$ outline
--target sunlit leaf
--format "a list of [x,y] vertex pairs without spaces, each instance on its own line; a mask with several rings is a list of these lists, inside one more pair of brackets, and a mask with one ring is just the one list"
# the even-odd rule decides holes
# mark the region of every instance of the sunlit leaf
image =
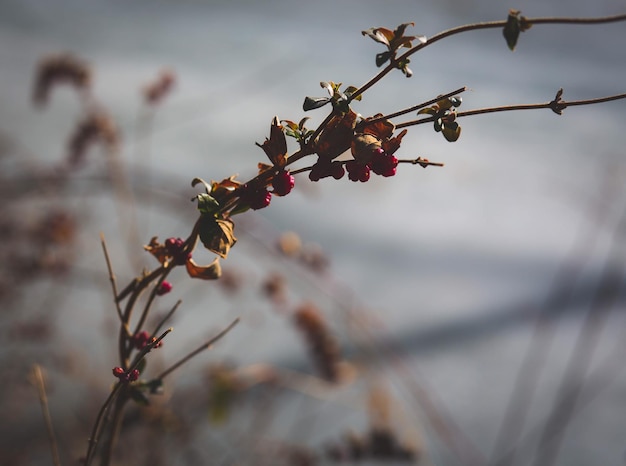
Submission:
[[204,214],[211,214],[216,213],[219,209],[220,205],[218,201],[213,197],[209,194],[206,193],[202,193],[197,195],[194,199],[197,200],[197,207],[200,212]]
[[389,42],[393,37],[393,32],[387,29],[383,28],[372,28],[362,31],[362,35],[367,35],[375,41],[383,44],[389,46]]
[[201,178],[196,177],[196,178],[193,179],[191,183],[191,186],[194,187],[198,184],[202,184],[205,186],[206,192],[206,193],[210,193],[212,188],[211,187],[206,181]]
[[319,108],[329,103],[332,100],[329,98],[319,98],[305,97],[303,105],[303,111],[307,111]]

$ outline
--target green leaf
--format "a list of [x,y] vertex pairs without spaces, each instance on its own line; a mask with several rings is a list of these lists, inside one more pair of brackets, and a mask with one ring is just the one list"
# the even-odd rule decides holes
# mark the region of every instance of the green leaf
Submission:
[[503,30],[503,35],[505,39],[510,50],[514,51],[521,31],[520,16],[520,11],[510,9],[506,24]]
[[138,370],[141,375],[144,371],[147,364],[147,361],[144,357],[139,363],[136,369]]
[[220,206],[218,201],[209,194],[202,193],[197,195],[194,199],[197,200],[198,204],[197,209],[203,214],[213,214],[217,212]]
[[[358,89],[357,87],[353,86],[348,86],[344,91],[345,95],[351,98],[351,97]],[[355,100],[360,101],[361,101],[362,95],[360,95],[356,97]]]
[[385,63],[391,59],[392,53],[393,52],[387,51],[384,52],[376,54],[376,67],[380,67]]
[[447,123],[443,126],[442,133],[448,142],[454,142],[458,140],[460,136],[461,132],[461,127],[455,122]]
[[305,97],[305,99],[303,105],[303,111],[307,111],[319,108],[329,103],[332,100],[329,98],[319,98]]
[[141,391],[133,387],[130,391],[130,398],[134,401],[140,405],[144,406],[148,406],[149,404],[149,400],[147,396]]
[[163,392],[163,383],[162,379],[153,379],[145,384],[151,394],[162,394]]

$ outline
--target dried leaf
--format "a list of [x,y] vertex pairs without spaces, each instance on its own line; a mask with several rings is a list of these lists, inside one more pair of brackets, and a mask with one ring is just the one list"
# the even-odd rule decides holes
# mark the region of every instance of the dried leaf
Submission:
[[383,141],[382,145],[382,149],[388,154],[394,154],[399,148],[401,144],[402,138],[408,133],[408,129],[403,129],[399,134],[394,137],[387,140]]
[[[361,131],[365,134],[370,134],[375,136],[380,139],[386,139],[390,137],[395,129],[395,125],[388,120],[381,120],[371,123],[365,121],[362,125],[363,130]],[[374,119],[383,115],[381,114],[377,114],[372,117]]]
[[356,122],[356,113],[351,110],[347,113],[334,116],[321,134],[317,143],[315,151],[320,157],[326,160],[332,160],[350,148]]
[[164,245],[158,242],[158,237],[154,235],[151,239],[149,244],[144,246],[144,249],[149,252],[158,260],[160,264],[164,264],[167,260],[167,253],[166,249]]
[[257,146],[261,147],[264,151],[274,166],[283,167],[286,162],[287,146],[285,134],[277,116],[275,116],[272,121],[270,132],[270,138],[265,140],[263,144],[257,144]]
[[196,278],[205,280],[209,280],[218,279],[221,275],[221,266],[217,257],[212,263],[206,266],[200,266],[193,261],[193,259],[188,259],[186,263],[186,268],[188,273],[191,278]]
[[234,224],[231,220],[218,218],[208,215],[202,215],[199,222],[199,237],[205,247],[212,252],[224,258],[226,258],[230,249],[237,241],[234,235]]

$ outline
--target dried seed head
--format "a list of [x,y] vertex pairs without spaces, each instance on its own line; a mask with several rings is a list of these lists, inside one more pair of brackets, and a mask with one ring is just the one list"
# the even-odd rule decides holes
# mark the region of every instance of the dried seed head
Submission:
[[43,106],[48,102],[50,93],[54,86],[60,84],[68,84],[78,89],[85,89],[89,87],[91,79],[91,72],[87,64],[81,60],[69,54],[50,56],[40,61],[36,72],[33,93],[33,100],[36,105]]
[[68,145],[68,161],[71,166],[77,166],[84,160],[86,153],[91,146],[97,143],[102,144],[107,150],[111,150],[115,148],[119,141],[118,131],[109,115],[100,110],[91,112],[83,120],[79,122],[70,138]]

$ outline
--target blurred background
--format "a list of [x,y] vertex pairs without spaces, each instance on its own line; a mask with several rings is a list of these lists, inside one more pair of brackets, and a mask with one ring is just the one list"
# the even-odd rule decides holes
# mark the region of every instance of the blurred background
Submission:
[[[225,278],[217,283],[195,282],[175,273],[173,291],[158,302],[161,315],[182,298],[171,335],[153,363],[163,368],[240,316],[243,322],[210,352],[197,357],[172,380],[148,424],[155,429],[139,435],[131,415],[120,464],[324,464],[350,456],[378,419],[412,454],[403,459],[420,464],[623,464],[626,450],[626,380],[622,368],[625,207],[623,126],[626,104],[620,101],[566,109],[560,117],[545,109],[460,118],[462,136],[451,144],[425,124],[411,129],[397,155],[400,159],[422,157],[445,164],[444,168],[401,165],[395,178],[372,177],[366,184],[328,178],[314,184],[301,174],[291,195],[273,199],[271,207],[236,217],[237,245],[223,263]],[[494,0],[261,2],[232,1],[0,0],[0,279],[2,383],[0,405],[8,420],[1,428],[0,463],[41,464],[50,455],[36,395],[27,378],[32,363],[40,363],[49,377],[51,410],[66,464],[74,464],[86,446],[87,433],[111,383],[110,368],[116,365],[117,320],[98,234],[105,236],[120,286],[157,262],[141,249],[153,237],[187,236],[197,216],[190,179],[252,178],[266,157],[254,143],[265,141],[273,117],[298,121],[307,115],[312,129],[326,117],[325,109],[303,113],[304,96],[324,96],[320,80],[360,86],[376,73],[375,56],[383,47],[360,34],[366,28],[415,22],[407,33],[428,36],[465,23],[505,19],[510,7],[527,16],[605,16],[626,12],[624,0],[502,3]],[[474,31],[433,44],[411,58],[412,79],[393,72],[352,106],[359,114],[391,113],[467,85],[460,111],[500,105],[549,102],[561,87],[566,101],[624,93],[626,27],[621,23],[591,26],[538,25],[521,35],[516,51],[510,53],[499,29]],[[55,88],[44,108],[33,103],[34,75],[41,58],[67,52],[89,63],[93,96],[114,122],[120,148],[115,166],[97,146],[68,174],[68,140],[84,114],[84,98],[68,85]],[[351,375],[339,384],[321,384],[304,377],[316,372],[292,314],[302,306],[315,306],[331,330]],[[213,401],[218,370],[255,380],[229,404]],[[146,105],[144,90],[164,69],[174,74],[173,90],[157,105]],[[301,245],[295,258],[276,246],[296,239]],[[542,456],[553,447],[558,453],[553,460]],[[198,252],[198,262],[212,257]]]

